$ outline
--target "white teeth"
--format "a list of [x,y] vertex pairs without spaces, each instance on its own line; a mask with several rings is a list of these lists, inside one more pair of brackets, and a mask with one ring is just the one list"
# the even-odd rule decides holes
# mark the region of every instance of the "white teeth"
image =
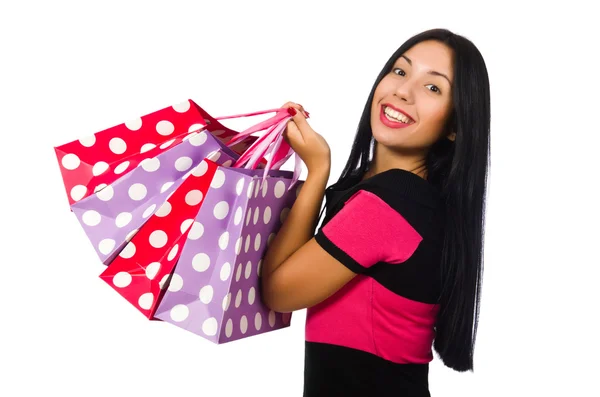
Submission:
[[409,118],[404,115],[401,113],[390,108],[386,106],[384,109],[385,114],[396,121],[398,121],[407,124],[410,122]]

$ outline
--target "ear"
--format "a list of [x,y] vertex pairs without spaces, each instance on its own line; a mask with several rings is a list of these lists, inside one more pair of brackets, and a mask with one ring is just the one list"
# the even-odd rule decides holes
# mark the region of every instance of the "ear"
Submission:
[[449,140],[453,142],[454,142],[456,138],[456,133],[454,132],[449,133],[446,137]]

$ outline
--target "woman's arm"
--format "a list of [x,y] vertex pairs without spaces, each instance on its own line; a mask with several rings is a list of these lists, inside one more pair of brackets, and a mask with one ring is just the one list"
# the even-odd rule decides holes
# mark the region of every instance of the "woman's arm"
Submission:
[[[330,149],[325,140],[307,124],[302,107],[296,104],[289,103],[283,106],[289,107],[294,120],[289,123],[284,136],[292,148],[301,158],[308,168],[308,176],[284,224],[271,243],[262,264],[261,277],[261,300],[271,309],[280,312],[289,312],[313,306],[335,293],[356,275],[321,247],[316,241],[313,235],[316,222],[323,199],[330,170]],[[293,110],[298,109],[298,113]]]

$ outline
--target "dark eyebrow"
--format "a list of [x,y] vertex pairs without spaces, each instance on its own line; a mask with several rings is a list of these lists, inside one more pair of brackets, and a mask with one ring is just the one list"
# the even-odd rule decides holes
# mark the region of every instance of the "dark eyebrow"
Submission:
[[[445,74],[432,70],[427,73],[429,74],[444,77],[448,82],[450,85],[451,86],[452,86],[452,82],[450,80]],[[409,58],[404,55],[401,55],[401,58],[404,58],[412,67],[412,62]]]

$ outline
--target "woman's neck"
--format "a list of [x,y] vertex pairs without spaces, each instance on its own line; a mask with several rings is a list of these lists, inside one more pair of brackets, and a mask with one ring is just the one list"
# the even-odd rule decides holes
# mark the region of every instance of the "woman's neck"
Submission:
[[425,157],[422,153],[415,155],[400,154],[396,152],[392,152],[383,147],[381,148],[376,148],[373,159],[369,165],[368,169],[365,173],[363,180],[391,169],[402,169],[414,173],[427,181],[427,171],[425,163]]

